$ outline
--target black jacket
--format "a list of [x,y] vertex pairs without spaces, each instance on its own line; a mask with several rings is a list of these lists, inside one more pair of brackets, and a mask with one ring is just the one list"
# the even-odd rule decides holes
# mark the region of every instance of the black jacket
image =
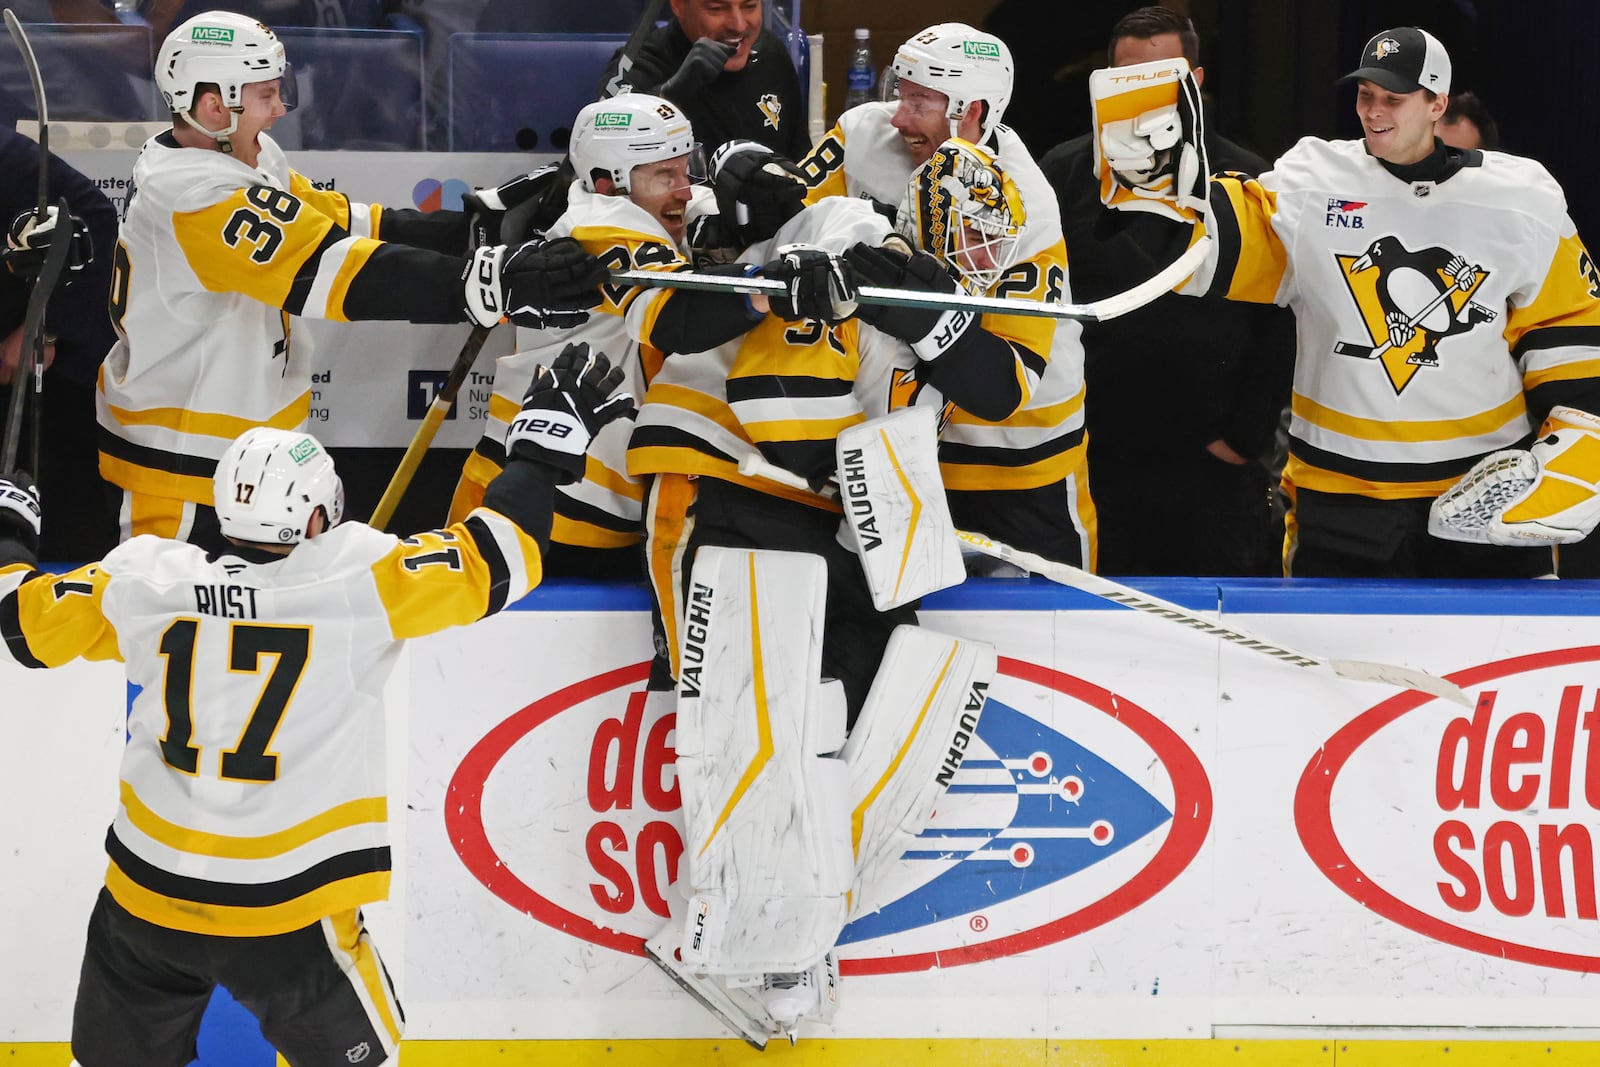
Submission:
[[[764,27],[743,71],[723,72],[705,87],[689,95],[667,97],[685,111],[693,126],[696,139],[704,145],[708,154],[727,140],[739,138],[757,141],[796,161],[810,149],[805,105],[795,69],[780,39]],[[653,93],[678,70],[692,44],[675,18],[649,34],[625,79],[635,92]],[[609,61],[601,85],[606,85],[615,77],[621,49]]]
[[[1142,309],[1104,322],[1086,322],[1083,327],[1087,385],[1086,420],[1093,450],[1131,461],[1222,439],[1243,457],[1258,458],[1270,451],[1282,409],[1289,399],[1295,349],[1294,317],[1286,308],[1166,294]],[[1039,163],[1058,196],[1067,248],[1072,299],[1078,303],[1095,300],[1133,287],[1167,265],[1164,256],[1182,250],[1170,238],[1176,224],[1153,214],[1110,210],[1101,205],[1090,134],[1057,145]],[[1261,159],[1221,137],[1210,137],[1206,143],[1212,171],[1235,170],[1256,174],[1267,168]]]

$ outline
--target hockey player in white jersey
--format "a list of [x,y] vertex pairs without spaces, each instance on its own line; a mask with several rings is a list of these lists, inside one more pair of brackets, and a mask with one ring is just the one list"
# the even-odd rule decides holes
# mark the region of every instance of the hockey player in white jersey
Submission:
[[[892,218],[904,207],[909,179],[953,138],[969,142],[994,158],[1014,184],[1026,214],[1027,224],[1018,258],[996,279],[962,279],[966,291],[1033,301],[1070,301],[1057,198],[1023,142],[1001,121],[1012,91],[1014,71],[1010,51],[1000,38],[959,22],[930,26],[900,45],[893,62],[897,100],[850,108],[799,164],[809,184],[808,203],[833,194],[870,199]],[[975,323],[968,343],[993,338],[1011,347],[1028,370],[1012,405],[1002,410],[962,409],[941,438],[941,468],[955,522],[1052,559],[1093,568],[1097,522],[1087,483],[1081,331],[1077,322],[988,313]],[[952,290],[954,280],[917,278],[887,262],[852,261],[862,285]],[[933,317],[867,308],[862,317],[910,342],[919,341]],[[929,247],[931,234],[921,236],[923,251],[941,255],[945,249]]]
[[1348,142],[1306,137],[1257,179],[1206,175],[1193,165],[1197,111],[1185,101],[1150,111],[1132,106],[1135,91],[1102,81],[1095,103],[1105,178],[1113,205],[1165,210],[1186,221],[1208,205],[1213,250],[1183,290],[1288,306],[1296,312],[1298,335],[1288,462],[1282,480],[1291,502],[1285,545],[1285,573],[1296,576],[1527,577],[1553,573],[1552,546],[1581,539],[1600,521],[1600,374],[1600,276],[1567,215],[1563,193],[1540,163],[1503,153],[1450,149],[1434,135],[1451,87],[1450,57],[1436,38],[1415,26],[1375,34],[1351,74],[1364,138]]
[[97,401],[101,473],[121,494],[122,537],[149,532],[222,547],[210,501],[211,476],[225,447],[245,426],[303,427],[309,414],[311,359],[290,334],[290,316],[494,325],[507,314],[526,322],[541,309],[580,309],[595,304],[604,269],[571,241],[498,245],[498,220],[524,182],[476,195],[474,212],[388,210],[321,189],[293,170],[266,130],[291,106],[284,48],[269,28],[252,19],[221,10],[195,16],[170,33],[157,56],[155,79],[173,114],[173,126],[146,142],[134,166],[134,182],[116,250],[110,307],[120,338],[105,360]]
[[587,442],[632,406],[604,355],[573,345],[535,378],[506,437],[507,466],[464,522],[402,540],[359,523],[340,524],[343,489],[326,451],[306,433],[257,426],[232,441],[218,464],[213,501],[229,549],[216,553],[173,539],[142,536],[121,544],[102,560],[56,576],[33,569],[41,509],[29,485],[15,474],[0,478],[0,660],[31,668],[55,667],[75,659],[121,660],[139,692],[129,716],[118,809],[106,841],[110,868],[92,917],[74,1013],[72,1049],[81,1067],[180,1067],[194,1059],[200,1019],[215,986],[223,985],[260,1020],[264,1034],[291,1064],[384,1063],[399,1043],[403,1016],[358,909],[389,894],[383,692],[404,640],[481,619],[523,596],[540,581],[554,485],[581,476]]
[[[686,271],[690,266],[686,233],[691,220],[716,214],[711,193],[704,185],[706,162],[688,119],[676,105],[650,94],[627,93],[584,106],[574,121],[570,155],[577,174],[568,194],[568,208],[547,232],[552,239],[571,238],[610,270]],[[765,296],[606,284],[593,314],[579,326],[518,328],[518,351],[497,360],[494,390],[483,436],[465,465],[451,508],[452,517],[469,511],[502,462],[499,440],[535,367],[547,361],[570,340],[582,340],[613,355],[626,374],[624,387],[637,401],[670,352],[704,352],[742,334],[764,318],[769,306]],[[639,579],[642,575],[641,482],[627,473],[625,453],[631,422],[612,425],[591,450],[586,477],[558,493],[552,541],[552,573],[559,575]],[[810,283],[779,258],[767,264],[706,265],[704,272],[742,278],[753,272],[802,286]]]

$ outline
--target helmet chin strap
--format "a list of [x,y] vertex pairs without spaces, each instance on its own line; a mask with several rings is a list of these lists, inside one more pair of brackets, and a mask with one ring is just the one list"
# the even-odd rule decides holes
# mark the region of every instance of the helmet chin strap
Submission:
[[193,128],[217,142],[219,150],[226,154],[232,154],[234,150],[229,136],[236,131],[239,117],[242,109],[229,108],[230,122],[226,129],[215,131],[206,128],[195,119],[190,111],[181,112],[181,117]]

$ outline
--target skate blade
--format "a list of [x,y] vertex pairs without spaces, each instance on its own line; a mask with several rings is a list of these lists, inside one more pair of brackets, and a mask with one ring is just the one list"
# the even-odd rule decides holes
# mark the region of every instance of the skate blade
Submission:
[[779,1029],[763,1011],[760,1017],[741,1009],[713,979],[697,976],[686,970],[680,962],[666,954],[663,946],[658,947],[647,940],[644,945],[647,954],[657,966],[725,1026],[758,1051],[764,1051],[769,1038]]

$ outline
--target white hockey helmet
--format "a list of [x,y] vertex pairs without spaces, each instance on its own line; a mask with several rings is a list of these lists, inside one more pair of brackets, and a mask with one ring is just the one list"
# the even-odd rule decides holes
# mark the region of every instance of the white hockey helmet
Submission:
[[620,193],[629,190],[631,170],[636,166],[690,155],[692,176],[703,177],[705,167],[696,161],[702,156],[687,116],[675,105],[662,98],[642,93],[627,93],[588,104],[581,109],[573,122],[569,153],[582,188],[595,193],[593,174],[598,170],[609,176]]
[[[228,11],[211,11],[190,18],[168,34],[158,54],[153,76],[170,110],[206,134],[220,140],[237,129],[237,110],[243,107],[243,88],[246,84],[282,79],[285,108],[292,108],[292,85],[283,45],[271,29],[255,19]],[[218,85],[224,105],[236,113],[225,131],[212,131],[198,125],[189,114],[194,103],[196,86],[208,83]]]
[[972,102],[982,100],[988,104],[981,125],[979,140],[984,139],[1001,120],[1013,88],[1014,64],[1008,47],[999,37],[962,23],[942,23],[930,27],[913,36],[896,51],[892,66],[895,77],[944,94],[949,98],[947,111],[952,137],[957,136],[960,117]]
[[344,490],[331,458],[315,438],[304,432],[254,426],[230,444],[218,464],[213,483],[214,504],[222,534],[243,541],[292,546],[306,539],[311,518],[319,506],[325,511],[328,529],[338,524],[344,513]]
[[992,154],[982,148],[955,138],[945,141],[912,176],[897,221],[898,230],[919,249],[933,255],[958,273],[969,290],[978,295],[987,293],[1015,261],[1026,219],[1021,193]]

